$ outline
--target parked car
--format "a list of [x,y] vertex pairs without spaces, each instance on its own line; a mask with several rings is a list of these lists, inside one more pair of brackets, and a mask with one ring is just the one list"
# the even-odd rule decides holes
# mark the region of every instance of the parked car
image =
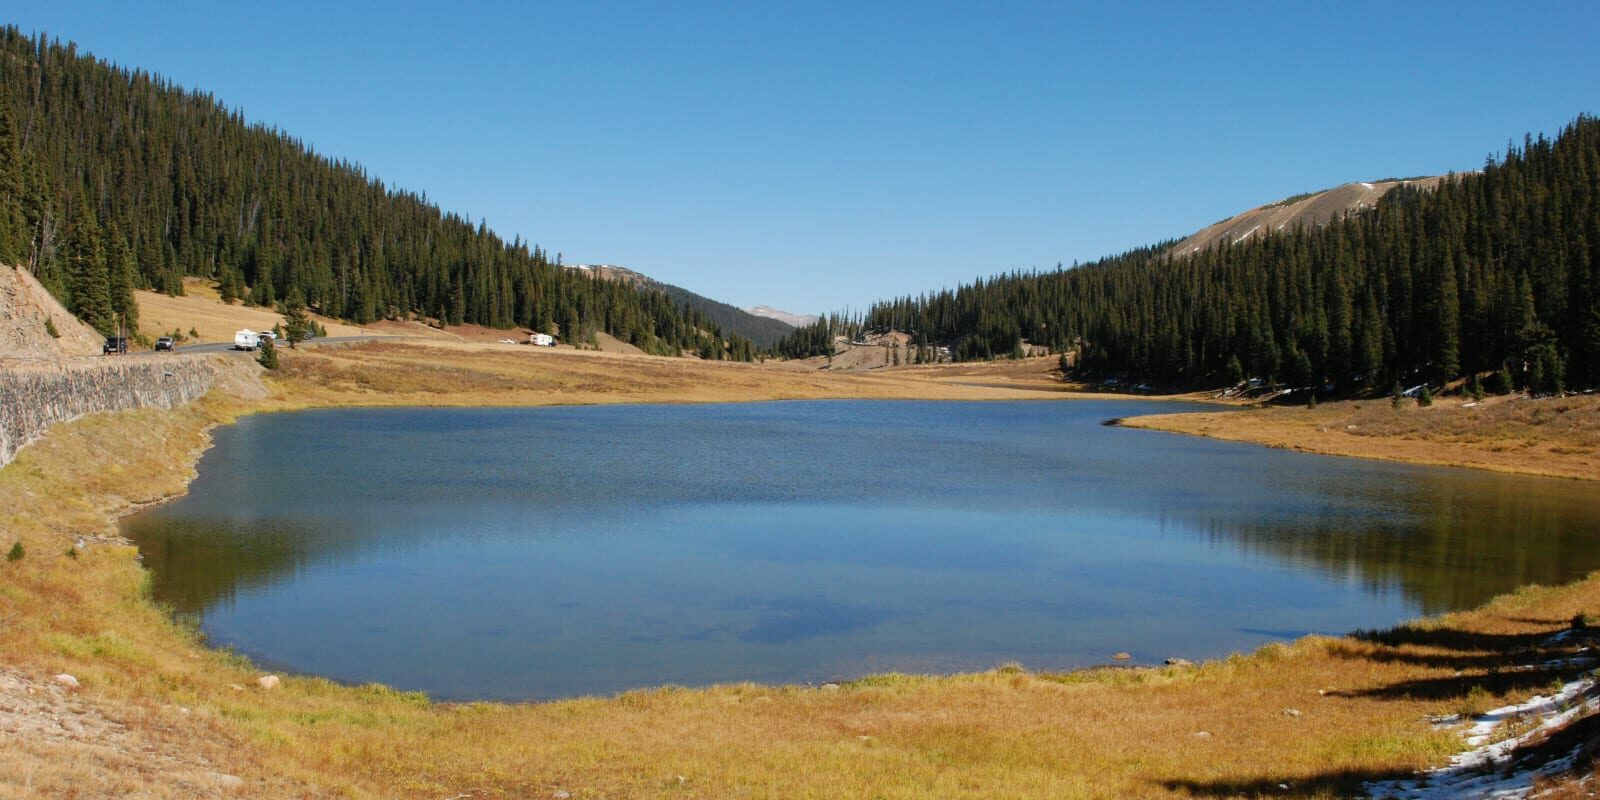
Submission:
[[105,338],[103,346],[103,355],[107,355],[115,353],[120,354],[126,354],[128,351],[128,339],[125,337],[109,336]]
[[258,338],[263,339],[270,339],[275,342],[279,335],[273,331],[268,330],[266,331],[262,331],[257,334]]
[[175,343],[174,338],[162,336],[158,338],[155,343],[154,349],[157,351],[173,351]]

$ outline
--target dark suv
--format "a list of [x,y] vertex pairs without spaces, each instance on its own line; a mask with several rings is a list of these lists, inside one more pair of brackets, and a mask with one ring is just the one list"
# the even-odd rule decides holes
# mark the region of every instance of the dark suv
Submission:
[[128,353],[128,339],[125,337],[110,336],[105,338],[103,346],[103,355],[107,355],[115,353],[124,354]]

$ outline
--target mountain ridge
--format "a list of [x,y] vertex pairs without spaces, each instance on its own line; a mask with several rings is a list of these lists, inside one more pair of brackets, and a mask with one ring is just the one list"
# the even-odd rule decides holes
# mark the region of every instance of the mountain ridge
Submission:
[[1424,189],[1436,188],[1444,176],[1426,176],[1412,178],[1349,182],[1329,189],[1296,195],[1246,210],[1197,231],[1171,247],[1170,252],[1175,255],[1184,255],[1211,248],[1222,242],[1238,243],[1264,232],[1288,230],[1297,226],[1312,227],[1324,225],[1345,214],[1373,207],[1392,190],[1405,184]]
[[675,302],[692,308],[727,332],[742,336],[759,346],[771,345],[788,335],[796,326],[777,318],[753,313],[675,285],[666,283],[629,268],[610,264],[575,264],[565,266],[570,270],[587,273],[598,278],[629,283],[637,287],[662,292]]

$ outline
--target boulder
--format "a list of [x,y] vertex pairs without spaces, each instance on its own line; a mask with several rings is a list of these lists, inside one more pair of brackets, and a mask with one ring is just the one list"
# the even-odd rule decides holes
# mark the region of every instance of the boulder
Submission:
[[270,691],[278,688],[281,682],[279,677],[275,675],[265,675],[257,679],[257,684],[261,689]]
[[70,689],[76,689],[80,687],[80,682],[73,675],[62,673],[54,676],[52,680],[57,684]]

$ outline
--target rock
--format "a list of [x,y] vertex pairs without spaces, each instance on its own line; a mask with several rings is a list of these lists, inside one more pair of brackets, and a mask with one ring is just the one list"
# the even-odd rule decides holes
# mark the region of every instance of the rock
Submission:
[[234,775],[222,773],[213,773],[211,777],[213,781],[222,788],[232,790],[243,788],[245,783],[243,779]]
[[1165,665],[1172,666],[1184,667],[1193,666],[1193,662],[1183,658],[1173,657],[1165,660]]
[[830,682],[821,685],[818,689],[825,691],[837,691],[841,690],[841,686],[839,684]]
[[1201,730],[1195,733],[1194,736],[1195,738],[1206,739],[1211,738],[1212,734],[1210,732]]
[[1124,661],[1132,659],[1132,655],[1126,651],[1114,653],[1111,657],[1113,660]]
[[571,793],[565,790],[557,790],[552,793],[552,797],[556,800],[567,800],[572,797]]
[[281,682],[278,676],[274,675],[265,675],[257,679],[257,684],[261,689],[270,691],[278,688]]
[[63,673],[54,676],[52,680],[59,685],[71,689],[76,689],[80,687],[80,682],[73,676],[69,674]]
[[1291,718],[1297,718],[1303,715],[1300,710],[1292,708],[1287,708],[1283,710],[1283,716]]
[[242,684],[234,683],[229,685],[230,689],[241,692],[245,690],[245,688]]

